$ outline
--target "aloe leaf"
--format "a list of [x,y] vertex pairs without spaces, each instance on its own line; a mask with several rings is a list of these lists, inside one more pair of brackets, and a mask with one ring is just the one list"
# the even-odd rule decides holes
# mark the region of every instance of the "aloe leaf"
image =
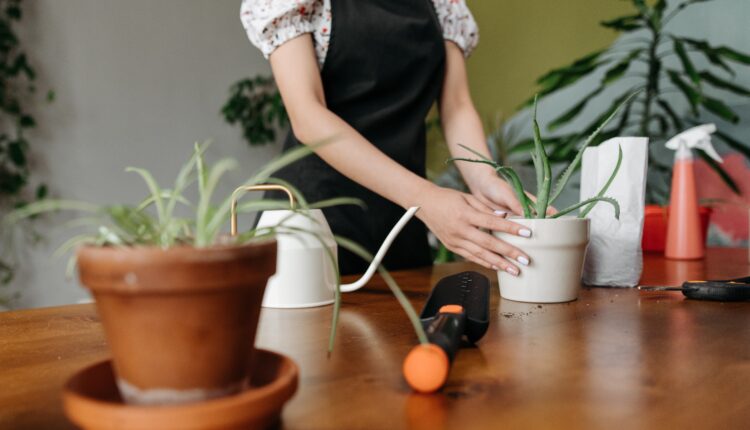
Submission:
[[309,209],[321,209],[335,206],[350,205],[358,206],[364,208],[367,206],[361,199],[354,198],[340,197],[338,198],[334,198],[323,200],[313,203],[309,205]]
[[331,138],[319,144],[311,145],[303,145],[285,152],[274,160],[267,164],[250,179],[247,184],[252,185],[263,183],[265,181],[277,171],[284,167],[293,163],[313,153],[315,148],[317,148],[332,141]]
[[616,100],[615,105],[611,112],[603,122],[586,139],[573,160],[563,172],[558,180],[549,202],[550,205],[557,199],[580,164],[584,150],[601,134],[603,130],[618,113],[623,106],[631,102],[642,90],[640,90],[627,95],[623,98]]
[[671,81],[682,93],[685,97],[689,103],[695,116],[699,115],[697,109],[702,97],[699,91],[695,89],[688,84],[682,80],[678,72],[673,70],[668,70],[668,75]]
[[[425,344],[429,342],[419,317],[417,313],[397,283],[381,264],[377,270],[390,289],[407,315],[411,323],[420,343]],[[336,242],[343,248],[357,255],[367,261],[371,261],[374,257],[370,252],[358,244],[346,238],[335,236]]]
[[210,221],[211,221],[210,204],[213,194],[222,176],[235,168],[239,165],[235,159],[226,158],[219,161],[211,168],[207,175],[200,192],[199,202],[196,214],[196,247],[208,246],[213,243],[214,236],[210,234],[208,227]]
[[551,216],[551,218],[558,218],[576,210],[580,208],[596,202],[606,202],[612,205],[615,211],[615,218],[619,220],[620,211],[620,207],[618,202],[614,199],[609,197],[592,197],[566,208]]
[[[596,197],[603,197],[611,185],[613,181],[618,173],[622,163],[623,155],[622,147],[618,144],[618,158],[614,169],[612,173],[605,184],[598,193]],[[596,203],[592,203],[584,208],[582,212],[577,216],[580,218],[585,218],[591,210],[592,210]]]
[[166,214],[168,218],[171,217],[178,202],[189,205],[184,197],[182,197],[182,191],[190,184],[190,176],[196,165],[198,157],[202,157],[212,142],[208,141],[200,145],[197,142],[194,147],[194,151],[188,162],[182,166],[175,181],[174,188],[170,191],[166,208]]
[[[333,141],[333,139],[328,139],[316,144],[304,145],[299,147],[285,152],[269,163],[243,185],[254,185],[271,182],[280,182],[280,180],[269,177],[274,173],[280,169],[301,159],[313,153],[315,149],[325,145]],[[220,228],[222,223],[226,222],[229,218],[231,209],[231,196],[223,201],[216,209],[208,224],[207,231],[211,234],[216,234]],[[293,187],[291,187],[292,192],[297,194],[298,198],[303,196]],[[300,202],[305,202],[302,198]]]
[[718,77],[707,71],[704,71],[700,73],[701,78],[713,86],[717,88],[733,92],[733,93],[745,96],[750,96],[750,89],[737,85],[725,80]]
[[305,197],[298,188],[289,182],[285,180],[278,178],[273,177],[269,177],[263,182],[266,184],[272,184],[284,186],[286,188],[291,192],[296,201],[296,206],[304,208],[308,207],[308,203]]
[[152,198],[157,211],[159,222],[162,223],[166,221],[166,214],[164,202],[162,198],[163,193],[150,172],[142,168],[128,167],[124,171],[135,173],[141,176],[149,189]]
[[237,213],[244,213],[259,212],[269,210],[288,210],[289,208],[288,202],[272,199],[257,199],[251,201],[240,203],[237,207]]
[[551,183],[551,167],[546,152],[542,143],[541,135],[537,117],[538,98],[535,98],[533,120],[533,127],[535,144],[535,148],[534,152],[536,161],[535,166],[537,173],[537,178],[541,177],[542,181],[537,184],[537,194],[536,211],[537,217],[542,219],[546,217],[546,210],[548,205]]
[[473,159],[460,157],[454,157],[447,160],[450,162],[454,162],[458,161],[474,163],[490,165],[494,168],[502,167],[495,162],[490,160]]
[[524,191],[522,183],[516,172],[512,169],[507,167],[500,166],[495,169],[511,186],[517,198],[521,204],[525,219],[526,218],[531,218],[532,216],[531,208],[533,204]]
[[140,211],[124,205],[112,205],[104,208],[104,212],[107,214],[114,224],[121,232],[130,237],[137,242],[146,237],[152,239],[159,237],[159,228],[151,217]]
[[[186,206],[191,206],[191,202],[182,196],[169,189],[163,189],[161,195],[162,199],[174,199],[175,202],[180,203]],[[155,203],[155,196],[149,196],[140,202],[136,209],[139,211],[143,211],[151,205]],[[170,217],[173,209],[169,207],[170,205],[169,201],[166,210],[167,213]]]
[[474,149],[462,144],[459,144],[459,146],[466,150],[470,152],[474,155],[478,157],[483,161],[490,161],[494,163],[496,165],[493,160],[490,159],[486,157],[486,156],[479,152]]
[[701,79],[692,62],[682,42],[679,38],[673,38],[673,43],[674,49],[681,63],[686,74],[690,77],[692,81],[696,86],[700,86]]
[[53,254],[53,257],[58,258],[65,254],[66,254],[78,246],[87,243],[93,243],[95,239],[89,234],[80,234],[72,237],[67,240],[57,248]]
[[447,161],[454,162],[460,161],[474,163],[485,164],[493,167],[497,173],[503,177],[511,186],[522,207],[524,213],[524,217],[529,218],[531,217],[530,202],[524,191],[523,186],[516,172],[510,168],[502,166],[491,160],[485,158],[480,154],[468,148],[468,150],[485,159],[474,159],[457,157],[451,158]]

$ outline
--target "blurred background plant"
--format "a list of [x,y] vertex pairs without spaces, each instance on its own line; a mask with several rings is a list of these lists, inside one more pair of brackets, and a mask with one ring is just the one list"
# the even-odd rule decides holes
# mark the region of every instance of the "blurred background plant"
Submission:
[[[31,112],[37,89],[35,84],[37,73],[31,64],[18,36],[17,27],[23,17],[21,0],[0,0],[0,110],[1,114],[0,119],[0,219],[6,212],[22,206],[33,200],[44,198],[47,194],[47,186],[39,183],[31,190],[30,147],[27,132],[36,126],[36,121]],[[30,225],[26,225],[16,231],[10,231],[0,225],[0,287],[8,285],[13,278],[17,262],[12,244],[15,236],[19,235],[33,242],[39,237]],[[0,293],[0,306],[7,306],[16,296],[9,293]],[[46,96],[48,101],[54,100],[54,93],[50,91]]]
[[226,122],[232,125],[238,125],[241,129],[244,140],[251,146],[257,146],[276,143],[277,133],[285,131],[288,124],[288,118],[281,97],[272,77],[261,75],[251,78],[242,79],[231,86],[230,96],[222,108],[221,112]]
[[[697,123],[703,114],[734,124],[740,122],[740,116],[721,98],[713,97],[712,90],[719,90],[745,98],[750,97],[750,90],[733,82],[736,66],[750,66],[750,56],[729,46],[714,46],[709,42],[675,34],[670,31],[670,23],[685,10],[699,4],[720,3],[714,0],[656,1],[648,4],[645,0],[628,0],[632,3],[633,13],[605,21],[600,24],[623,35],[619,41],[608,48],[590,53],[565,66],[551,70],[537,80],[541,97],[555,94],[590,76],[601,76],[599,84],[548,123],[548,130],[554,132],[571,123],[585,111],[588,104],[597,98],[612,100],[609,108],[587,125],[552,137],[546,141],[551,161],[555,163],[569,162],[576,155],[576,146],[583,136],[590,134],[634,89],[645,89],[640,95],[628,102],[618,120],[605,130],[594,144],[619,135],[638,135],[651,137],[647,200],[651,203],[665,204],[669,197],[669,179],[671,175],[671,164],[657,156],[665,139]],[[736,138],[720,130],[715,136],[730,148],[750,159],[750,147]],[[736,194],[740,191],[738,185],[722,166],[699,151],[701,157]],[[510,155],[527,153],[533,145],[533,139],[527,137],[508,150]],[[610,88],[617,91],[619,95],[604,94]],[[527,108],[533,98],[522,106]]]

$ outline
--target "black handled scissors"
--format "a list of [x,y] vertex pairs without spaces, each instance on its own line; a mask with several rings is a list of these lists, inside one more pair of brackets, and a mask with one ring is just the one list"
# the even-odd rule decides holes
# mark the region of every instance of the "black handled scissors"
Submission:
[[750,277],[727,280],[702,280],[686,281],[679,287],[665,287],[639,286],[637,289],[647,291],[681,291],[686,298],[700,300],[725,301],[746,301],[750,300]]

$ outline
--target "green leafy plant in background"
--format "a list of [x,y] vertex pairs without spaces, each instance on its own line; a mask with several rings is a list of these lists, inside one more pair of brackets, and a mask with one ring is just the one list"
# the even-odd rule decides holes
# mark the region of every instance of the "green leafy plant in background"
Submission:
[[[28,102],[36,92],[35,84],[36,74],[21,44],[16,28],[22,18],[21,0],[0,0],[0,110],[1,114],[0,119],[0,213],[22,206],[29,200],[44,198],[47,193],[47,187],[41,183],[34,191],[29,191],[30,173],[29,154],[30,148],[26,132],[36,126],[36,120],[29,110]],[[15,263],[12,249],[6,241],[0,251],[0,286],[9,284],[14,275]],[[10,299],[3,294],[0,298],[0,305],[6,305]],[[28,236],[35,237],[32,229],[25,229]],[[50,92],[46,95],[49,101],[53,100],[54,94]],[[5,236],[10,233],[0,231]]]
[[[554,131],[579,117],[584,111],[588,103],[602,94],[609,87],[622,81],[633,83],[624,89],[621,95],[614,97],[610,108],[578,132],[554,136],[546,141],[551,162],[570,162],[576,155],[575,146],[581,137],[589,134],[624,101],[635,88],[645,88],[642,93],[627,101],[620,119],[601,132],[594,144],[612,137],[625,134],[636,134],[650,137],[652,143],[657,144],[697,122],[701,111],[709,112],[731,123],[739,123],[740,117],[721,100],[708,95],[707,89],[719,89],[744,97],[750,97],[750,90],[732,82],[735,75],[734,65],[750,66],[750,56],[731,47],[713,45],[708,42],[674,34],[670,30],[671,21],[689,7],[714,0],[655,1],[650,4],[643,0],[630,0],[635,8],[631,14],[602,22],[602,26],[625,35],[636,34],[606,49],[591,53],[564,67],[554,69],[538,79],[540,98],[559,92],[593,73],[603,73],[599,85],[549,123],[549,130]],[[739,192],[737,185],[721,166],[700,150],[699,155],[715,170],[732,190]],[[728,146],[750,158],[750,148],[726,133],[719,132],[715,135]],[[667,184],[672,167],[663,164],[651,157],[650,172],[662,180],[656,182]],[[650,186],[647,197],[650,202],[665,203],[668,198],[668,190]],[[533,139],[528,139],[511,148],[510,153],[525,152],[535,144]],[[676,103],[665,97],[673,92],[681,95],[682,102]],[[696,65],[698,59],[706,59],[707,67],[703,70]],[[532,104],[531,98],[524,106]]]
[[614,207],[614,216],[619,220],[620,206],[616,200],[605,195],[609,187],[620,169],[622,158],[622,151],[620,147],[617,163],[608,180],[596,196],[590,198],[560,210],[556,214],[548,215],[547,210],[560,195],[568,183],[572,175],[580,165],[584,150],[592,144],[606,126],[617,114],[622,107],[639,94],[637,91],[615,106],[614,110],[607,115],[597,126],[578,149],[573,159],[556,181],[556,185],[552,187],[552,172],[550,160],[545,147],[545,143],[542,139],[539,125],[537,119],[537,111],[538,97],[533,100],[533,136],[534,146],[530,153],[535,168],[537,188],[535,202],[528,196],[524,189],[519,176],[513,168],[502,165],[463,145],[461,146],[479,158],[475,159],[467,158],[453,158],[449,161],[460,161],[487,164],[493,167],[499,176],[506,180],[512,187],[516,196],[521,203],[524,218],[557,218],[580,209],[578,217],[583,218],[589,213],[598,202],[606,202]]
[[[226,197],[215,204],[214,195],[224,175],[238,167],[237,161],[228,157],[208,166],[203,157],[210,143],[195,146],[193,155],[181,168],[171,189],[162,187],[150,172],[144,169],[132,167],[125,169],[141,177],[148,189],[148,195],[137,205],[118,204],[98,205],[79,201],[44,199],[26,205],[5,216],[1,225],[12,226],[23,220],[45,213],[67,210],[76,211],[85,214],[67,225],[72,228],[85,230],[79,234],[75,234],[58,248],[56,255],[65,254],[82,245],[122,247],[150,246],[166,249],[178,246],[209,247],[215,245],[239,245],[270,237],[280,233],[308,234],[313,236],[328,250],[323,238],[313,231],[303,230],[281,222],[277,226],[253,229],[233,237],[222,233],[231,216],[233,196]],[[309,215],[309,210],[344,204],[362,204],[360,200],[341,197],[309,204],[298,190],[289,183],[272,177],[274,172],[310,154],[317,145],[299,147],[286,152],[270,162],[244,183],[242,187],[269,183],[282,185],[289,189],[297,201],[296,207],[289,207],[289,203],[266,199],[253,200],[237,206],[237,213],[256,212],[262,210],[289,209],[291,216],[298,214],[318,222]],[[417,314],[395,281],[382,265],[377,269],[406,312],[420,341],[426,343],[427,339]],[[336,257],[329,252],[329,261],[336,270],[337,285],[329,350],[332,352],[341,305],[340,279],[337,268]],[[343,237],[334,236],[338,245],[368,260],[374,257],[360,245]],[[188,188],[197,184],[198,201],[190,201],[185,194]],[[68,275],[72,274],[76,260],[71,256],[68,265]],[[178,208],[187,212],[190,216],[180,216]]]
[[243,138],[252,146],[259,146],[275,142],[278,130],[285,128],[288,124],[288,117],[279,92],[274,83],[273,78],[265,76],[255,76],[257,77],[243,79],[232,85],[230,89],[230,97],[222,108],[221,112],[225,120],[231,125],[239,125],[242,130]]

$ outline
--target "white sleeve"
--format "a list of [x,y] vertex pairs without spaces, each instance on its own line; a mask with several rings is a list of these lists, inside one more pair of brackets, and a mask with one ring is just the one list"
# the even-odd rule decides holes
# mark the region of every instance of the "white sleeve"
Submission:
[[312,21],[316,5],[321,0],[242,0],[240,15],[243,26],[251,43],[261,50],[266,59],[275,49],[284,43],[305,33],[312,33],[315,29]]
[[457,44],[463,52],[465,57],[468,57],[477,45],[479,40],[479,31],[475,20],[464,0],[433,0],[439,21],[442,27],[444,40],[449,40]]

